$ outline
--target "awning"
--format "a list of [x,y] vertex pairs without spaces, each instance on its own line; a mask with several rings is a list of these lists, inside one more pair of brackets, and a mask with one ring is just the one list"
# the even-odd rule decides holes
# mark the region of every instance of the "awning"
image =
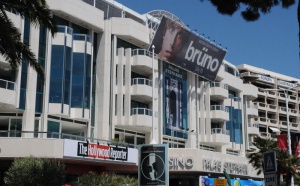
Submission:
[[269,129],[270,129],[274,132],[276,133],[281,131],[277,128],[273,127],[269,127]]

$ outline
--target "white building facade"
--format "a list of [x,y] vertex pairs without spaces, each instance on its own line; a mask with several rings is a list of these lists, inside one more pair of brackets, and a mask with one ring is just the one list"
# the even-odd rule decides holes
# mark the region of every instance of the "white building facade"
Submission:
[[[208,81],[193,73],[161,60],[157,55],[152,53],[150,45],[162,15],[174,20],[179,20],[176,16],[164,11],[154,11],[144,15],[139,14],[114,1],[96,0],[46,0],[58,23],[58,33],[53,37],[42,27],[33,26],[13,13],[9,13],[16,26],[20,29],[24,43],[28,44],[45,68],[46,78],[43,83],[35,72],[24,62],[18,71],[13,71],[4,59],[0,58],[0,162],[1,177],[9,165],[3,162],[11,161],[16,157],[23,157],[33,155],[39,157],[50,157],[66,162],[69,179],[73,176],[83,174],[91,170],[116,172],[126,174],[137,174],[137,145],[149,144],[153,136],[157,144],[169,144],[169,157],[170,185],[199,185],[199,176],[222,177],[224,168],[232,178],[247,179],[262,179],[264,175],[258,175],[246,158],[246,151],[251,145],[254,136],[269,132],[261,129],[262,125],[269,127],[285,128],[279,102],[276,108],[271,111],[262,109],[260,101],[263,93],[259,91],[257,84],[251,83],[240,77],[240,71],[247,68],[243,66],[236,67],[224,59],[215,81]],[[169,101],[166,97],[167,84],[172,78],[173,71],[178,76],[179,92],[182,97],[181,107],[178,126],[168,126],[167,123],[170,118],[167,110]],[[125,159],[86,154],[82,148],[92,144],[107,150],[110,144],[117,141],[127,146]],[[291,100],[290,117],[292,130],[299,131],[299,101],[297,92],[295,100]],[[287,81],[293,78],[275,79],[271,87],[276,88],[281,81]],[[263,104],[268,104],[269,97],[265,98]],[[269,123],[262,123],[264,117]],[[116,151],[126,151],[116,147]],[[276,124],[272,121],[277,119]]]

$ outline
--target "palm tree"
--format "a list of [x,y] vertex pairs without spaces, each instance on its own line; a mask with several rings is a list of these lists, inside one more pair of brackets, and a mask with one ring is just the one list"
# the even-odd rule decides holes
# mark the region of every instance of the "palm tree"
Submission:
[[300,176],[300,171],[299,173],[300,165],[300,158],[291,156],[286,152],[281,149],[277,148],[277,142],[272,138],[267,138],[265,139],[257,136],[254,139],[253,145],[257,148],[252,148],[249,150],[247,150],[248,154],[247,155],[248,160],[249,158],[249,162],[257,171],[257,175],[261,174],[264,170],[264,153],[270,151],[276,151],[276,156],[278,175],[278,182],[279,180],[279,175],[282,174],[287,174],[286,182],[286,186],[290,184],[290,180],[291,175],[295,175],[294,176],[299,178]]
[[0,53],[9,63],[12,69],[17,70],[22,62],[23,61],[27,61],[32,68],[44,79],[44,70],[42,66],[38,62],[34,54],[27,45],[23,43],[21,39],[21,35],[19,31],[15,26],[7,15],[7,10],[15,12],[23,18],[28,19],[34,26],[42,25],[51,31],[52,37],[56,32],[56,25],[52,16],[51,12],[46,3],[46,0],[0,0]]
[[277,142],[271,138],[267,138],[265,139],[257,136],[254,139],[253,145],[257,148],[250,148],[250,150],[247,150],[248,154],[247,155],[248,160],[249,158],[249,162],[257,171],[257,175],[261,174],[263,171],[264,166],[263,157],[264,153],[276,149],[277,146]]

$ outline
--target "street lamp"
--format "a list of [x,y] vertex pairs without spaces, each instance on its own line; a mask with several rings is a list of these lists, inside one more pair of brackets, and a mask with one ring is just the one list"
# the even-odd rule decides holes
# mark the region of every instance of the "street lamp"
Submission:
[[[289,155],[292,155],[291,144],[291,137],[290,130],[289,119],[288,102],[288,92],[291,88],[295,88],[296,87],[292,87],[288,89],[262,89],[265,91],[283,91],[285,96],[286,110],[286,116],[287,120],[286,118],[287,126],[287,134],[288,140],[287,138],[288,149]],[[294,186],[294,178],[292,174],[291,177],[291,186]]]
[[152,45],[152,139],[150,143],[151,144],[156,144],[156,142],[154,138],[154,84],[155,86],[154,81],[155,81],[154,76],[154,51],[155,47],[156,46]]

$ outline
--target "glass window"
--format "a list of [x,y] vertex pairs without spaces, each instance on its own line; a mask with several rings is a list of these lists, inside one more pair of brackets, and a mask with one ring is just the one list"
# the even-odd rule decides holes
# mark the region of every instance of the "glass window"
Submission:
[[64,52],[64,46],[60,45],[54,45],[52,46],[51,61],[51,70],[54,69],[61,69],[63,68]]
[[43,107],[43,93],[36,92],[36,98],[35,111],[38,113],[42,113]]
[[137,145],[141,144],[145,144],[145,138],[137,137]]
[[[21,88],[20,91],[20,98],[19,105],[19,109],[25,109],[26,95],[26,89]],[[23,76],[22,77],[23,79]]]
[[50,82],[50,88],[49,99],[49,103],[61,103],[62,101],[62,79],[51,79]]
[[34,131],[34,138],[38,138],[39,126],[39,120],[35,120]]
[[72,95],[71,104],[72,108],[81,108],[83,107],[82,103],[83,105],[83,85],[72,85]]
[[22,125],[22,119],[11,119],[10,132],[10,137],[21,137]]
[[60,127],[60,123],[59,122],[49,121],[48,120],[48,124],[47,133],[48,131],[47,137],[50,138],[59,138]]
[[131,144],[135,144],[134,141],[134,136],[127,136],[126,134],[125,138],[125,142]]

